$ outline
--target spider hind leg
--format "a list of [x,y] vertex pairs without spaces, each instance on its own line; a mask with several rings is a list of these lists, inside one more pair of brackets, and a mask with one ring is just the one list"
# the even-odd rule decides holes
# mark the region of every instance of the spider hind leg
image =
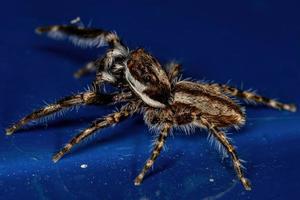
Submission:
[[296,112],[297,109],[295,104],[288,104],[282,103],[274,99],[271,99],[260,95],[250,91],[243,91],[233,87],[223,84],[215,84],[217,83],[211,85],[218,87],[224,92],[232,96],[234,96],[243,99],[247,102],[252,103],[256,103],[265,105],[272,108],[282,110],[286,110],[292,112]]
[[225,133],[221,131],[215,126],[207,120],[205,118],[199,117],[199,119],[198,119],[203,126],[206,127],[212,136],[213,137],[223,146],[227,153],[231,156],[233,165],[236,172],[237,176],[246,190],[251,190],[251,185],[250,181],[246,178],[245,179],[244,173],[242,167],[241,161],[238,157],[237,153],[234,146],[230,143],[229,139],[227,138]]

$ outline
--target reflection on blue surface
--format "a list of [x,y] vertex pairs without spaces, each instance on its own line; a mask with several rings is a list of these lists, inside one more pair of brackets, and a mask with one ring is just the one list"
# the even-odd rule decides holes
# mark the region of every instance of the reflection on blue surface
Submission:
[[[91,22],[95,26],[117,31],[131,48],[143,46],[159,58],[162,63],[175,58],[183,64],[185,77],[214,80],[225,84],[229,79],[233,85],[244,84],[244,89],[253,88],[270,97],[277,97],[285,101],[300,104],[300,96],[298,86],[300,85],[299,56],[300,48],[299,5],[297,1],[243,1],[212,1],[202,3],[189,1],[178,2],[170,1],[158,1],[104,2],[88,0],[80,3],[53,0],[48,2],[31,0],[23,1],[12,0],[1,4],[0,59],[0,87],[1,91],[0,106],[0,129],[2,130],[25,114],[43,105],[43,101],[52,102],[71,93],[83,90],[91,81],[91,77],[78,80],[72,79],[72,73],[85,63],[103,52],[103,50],[85,49],[76,48],[65,42],[59,42],[36,36],[33,31],[36,26],[42,25],[68,23],[69,20],[79,16],[87,23]],[[207,142],[206,133],[199,130],[193,135],[188,136],[178,132],[167,141],[167,148],[158,159],[153,169],[140,187],[134,187],[133,180],[149,155],[150,146],[153,136],[144,124],[141,116],[136,116],[116,127],[105,130],[75,149],[56,164],[51,163],[51,155],[56,152],[73,136],[95,119],[111,111],[114,107],[89,107],[67,113],[64,117],[50,120],[47,125],[34,125],[10,137],[0,134],[0,199],[63,199],[236,199],[297,199],[299,194],[300,134],[300,115],[296,113],[281,112],[261,107],[251,107],[247,110],[248,124],[237,134],[235,130],[231,136],[238,148],[239,155],[246,161],[247,175],[252,181],[253,191],[247,193],[236,179],[229,160],[222,160],[220,155]]]

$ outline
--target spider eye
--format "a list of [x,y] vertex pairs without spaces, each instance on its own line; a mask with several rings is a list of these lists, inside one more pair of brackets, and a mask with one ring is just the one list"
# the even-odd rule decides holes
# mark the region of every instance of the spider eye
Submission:
[[143,78],[145,82],[150,82],[152,79],[151,75],[147,74],[146,75],[145,74]]

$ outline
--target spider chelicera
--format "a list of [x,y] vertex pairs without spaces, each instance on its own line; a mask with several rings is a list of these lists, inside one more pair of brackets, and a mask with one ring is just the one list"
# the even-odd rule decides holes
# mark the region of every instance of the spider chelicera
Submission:
[[[35,30],[39,34],[46,34],[52,38],[67,39],[77,45],[84,47],[101,47],[107,45],[108,49],[105,55],[88,64],[75,73],[76,78],[91,72],[96,71],[96,77],[93,83],[93,89],[82,93],[66,97],[52,104],[46,106],[26,116],[6,130],[6,134],[10,135],[28,123],[55,113],[67,108],[80,105],[124,104],[119,110],[96,120],[86,129],[78,134],[52,158],[55,163],[74,146],[90,136],[95,132],[118,123],[137,113],[143,113],[145,123],[158,132],[151,155],[134,181],[134,185],[140,185],[145,175],[159,155],[172,129],[180,128],[187,131],[199,127],[206,129],[211,139],[217,143],[225,155],[230,155],[238,178],[246,190],[251,190],[250,180],[245,178],[241,162],[234,147],[231,143],[225,132],[230,127],[238,128],[245,123],[245,110],[231,97],[238,97],[248,102],[259,103],[277,109],[295,112],[297,107],[293,104],[284,104],[272,99],[267,98],[250,91],[242,91],[236,88],[223,84],[187,81],[180,79],[180,64],[170,63],[164,67],[151,55],[143,49],[130,50],[124,45],[115,32],[110,32],[99,29],[87,28],[76,20],[74,24],[40,27]],[[109,84],[115,87],[117,92],[107,93],[101,88],[105,84]]]

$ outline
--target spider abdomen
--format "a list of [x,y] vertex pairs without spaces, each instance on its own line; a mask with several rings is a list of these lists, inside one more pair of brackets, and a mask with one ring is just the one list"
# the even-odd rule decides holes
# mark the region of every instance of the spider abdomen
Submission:
[[209,85],[198,83],[186,81],[181,81],[176,84],[175,89],[173,105],[179,106],[180,104],[181,110],[186,110],[190,109],[194,113],[203,117],[212,122],[218,127],[239,126],[245,123],[245,117],[243,109],[235,102],[227,96],[223,94],[218,91],[213,87]]

